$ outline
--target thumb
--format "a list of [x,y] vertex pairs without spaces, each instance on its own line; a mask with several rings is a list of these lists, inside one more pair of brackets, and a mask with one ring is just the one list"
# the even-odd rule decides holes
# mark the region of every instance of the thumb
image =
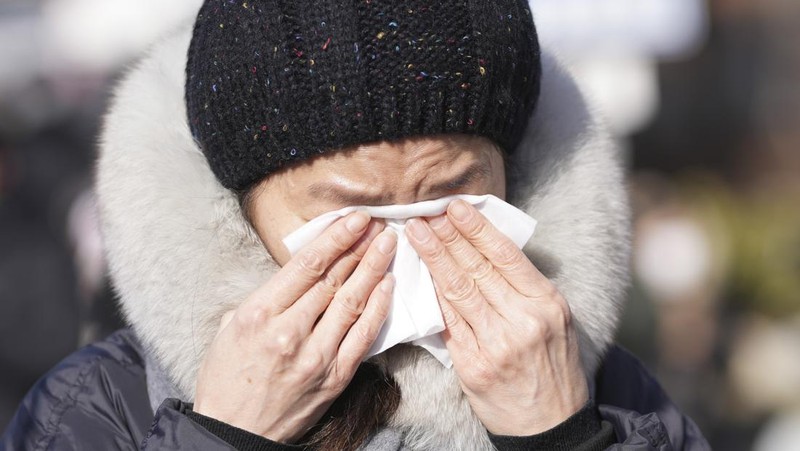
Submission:
[[222,317],[221,317],[217,334],[218,335],[224,330],[233,318],[235,314],[235,310],[231,310],[222,315]]

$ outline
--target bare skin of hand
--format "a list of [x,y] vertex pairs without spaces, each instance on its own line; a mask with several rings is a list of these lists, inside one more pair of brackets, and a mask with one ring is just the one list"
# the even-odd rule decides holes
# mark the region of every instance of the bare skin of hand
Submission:
[[588,400],[588,386],[580,363],[578,340],[568,304],[555,287],[516,246],[471,205],[460,200],[452,203],[444,215],[424,220],[409,220],[410,241],[428,267],[433,278],[446,325],[443,336],[464,392],[472,408],[487,430],[498,435],[532,435],[552,429],[582,408]]
[[205,357],[198,375],[194,411],[278,442],[291,443],[297,440],[315,424],[347,385],[374,341],[388,313],[394,280],[385,272],[396,250],[396,235],[363,212],[355,212],[334,223],[319,237],[296,255],[275,275],[234,311],[222,318],[220,329]]

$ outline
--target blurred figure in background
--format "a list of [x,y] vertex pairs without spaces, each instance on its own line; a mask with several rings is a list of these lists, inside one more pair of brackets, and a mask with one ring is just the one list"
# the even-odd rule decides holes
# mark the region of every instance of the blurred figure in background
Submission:
[[90,192],[100,116],[106,107],[108,90],[123,64],[193,7],[190,2],[160,6],[155,2],[30,1],[0,1],[0,97],[0,369],[0,424],[7,424],[25,392],[50,367],[78,347],[107,335],[121,325],[105,274],[93,199]]
[[[756,441],[760,449],[799,449],[797,436],[792,444],[766,437],[771,434],[784,434],[785,426],[798,410],[800,348],[796,346],[800,308],[800,160],[798,124],[800,120],[800,54],[797,50],[800,14],[800,3],[789,1],[745,2],[718,0],[710,3],[711,26],[706,45],[691,59],[663,63],[660,73],[661,108],[653,124],[632,137],[634,167],[643,175],[634,186],[638,197],[653,201],[639,209],[639,231],[649,236],[674,218],[663,212],[677,209],[685,224],[692,224],[695,245],[689,251],[696,255],[687,263],[665,257],[662,265],[679,274],[694,266],[694,295],[679,296],[676,302],[668,302],[640,267],[637,271],[640,289],[635,304],[654,302],[657,344],[652,360],[669,389],[693,415],[718,449],[750,449]],[[642,261],[648,249],[638,247],[636,259]],[[635,338],[622,329],[630,344]],[[640,244],[648,240],[641,234]]]
[[79,291],[79,275],[83,269],[74,259],[73,251],[84,242],[85,234],[71,235],[68,218],[73,215],[73,202],[90,186],[94,139],[100,102],[70,103],[48,80],[38,79],[17,93],[6,93],[0,96],[0,133],[3,137],[0,224],[0,320],[3,337],[0,341],[0,359],[3,363],[0,414],[7,422],[19,397],[41,373],[81,343],[80,323],[89,324],[97,306],[111,313],[112,305],[102,278],[95,278],[94,284]]

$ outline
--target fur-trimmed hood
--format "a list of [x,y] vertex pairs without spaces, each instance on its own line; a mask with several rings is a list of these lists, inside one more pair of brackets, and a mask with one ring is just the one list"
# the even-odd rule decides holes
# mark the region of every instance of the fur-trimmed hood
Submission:
[[[110,270],[125,316],[148,352],[148,383],[152,399],[167,394],[192,401],[196,374],[204,352],[215,335],[222,313],[235,307],[278,269],[243,216],[235,195],[218,183],[190,133],[184,105],[185,62],[192,29],[188,28],[156,45],[146,58],[131,70],[119,86],[105,122],[97,173],[97,191]],[[568,72],[552,57],[544,53],[542,87],[538,108],[528,125],[525,137],[510,161],[509,201],[540,221],[534,238],[524,251],[557,286],[570,305],[580,332],[582,359],[588,375],[593,374],[602,355],[612,341],[628,281],[629,214],[620,158],[613,142],[589,109]],[[391,426],[404,431],[409,446],[461,449],[487,443],[483,429],[471,413],[453,373],[424,352],[404,346],[377,357],[376,361],[391,373],[399,385],[404,398]]]

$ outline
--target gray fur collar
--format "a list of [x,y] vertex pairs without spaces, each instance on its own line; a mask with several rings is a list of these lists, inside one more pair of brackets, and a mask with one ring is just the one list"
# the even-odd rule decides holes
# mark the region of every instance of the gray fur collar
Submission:
[[[148,351],[150,392],[157,405],[164,393],[192,400],[196,373],[206,347],[213,338],[222,313],[234,307],[278,268],[244,219],[234,195],[217,183],[188,129],[183,98],[184,70],[190,34],[189,28],[155,46],[120,84],[105,123],[98,166],[97,189],[110,270],[125,316]],[[629,216],[621,166],[616,148],[587,106],[570,76],[555,59],[545,54],[542,93],[538,109],[510,166],[514,172],[510,200],[539,221],[535,237],[524,251],[552,279],[569,302],[579,327],[583,362],[588,376],[594,373],[605,349],[612,341],[628,280]],[[485,449],[489,446],[484,429],[473,416],[453,374],[426,353],[410,347],[400,347],[375,358],[398,382],[404,398],[391,426],[404,434],[405,446],[412,449]]]

